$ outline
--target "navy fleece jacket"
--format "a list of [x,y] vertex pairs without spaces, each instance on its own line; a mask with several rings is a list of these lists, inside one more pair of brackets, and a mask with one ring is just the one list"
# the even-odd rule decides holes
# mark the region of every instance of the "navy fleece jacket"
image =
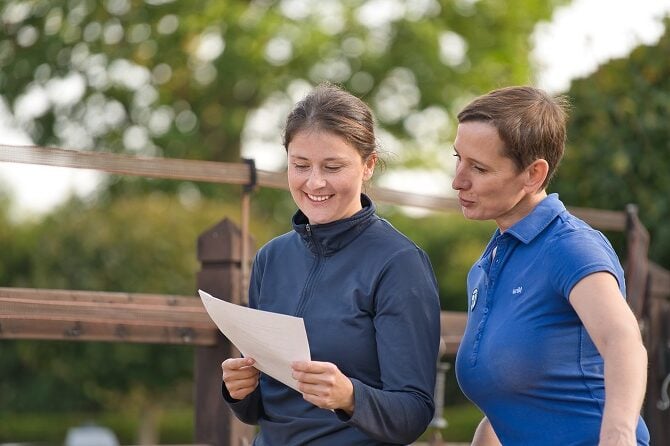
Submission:
[[256,390],[243,400],[233,400],[223,386],[224,397],[238,418],[246,423],[261,425],[253,445],[379,445],[412,443],[424,432],[434,413],[433,397],[440,332],[440,311],[437,284],[427,255],[411,241],[375,214],[375,207],[367,196],[361,195],[363,209],[352,217],[323,225],[309,225],[305,216],[299,210],[293,218],[293,231],[273,239],[259,250],[255,259],[250,282],[249,307],[304,318],[312,360],[333,362],[352,381],[354,388],[355,410],[351,418],[344,412],[321,409],[302,399],[301,394],[263,374]]

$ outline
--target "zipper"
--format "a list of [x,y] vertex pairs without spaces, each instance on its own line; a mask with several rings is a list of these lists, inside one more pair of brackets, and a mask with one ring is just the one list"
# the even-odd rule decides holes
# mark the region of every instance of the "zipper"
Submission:
[[322,261],[322,257],[321,248],[315,240],[313,236],[310,224],[306,224],[306,230],[311,243],[314,245],[317,253],[316,260],[311,269],[304,286],[303,291],[295,311],[295,316],[300,317],[304,310],[305,305],[311,296],[314,283],[320,272]]

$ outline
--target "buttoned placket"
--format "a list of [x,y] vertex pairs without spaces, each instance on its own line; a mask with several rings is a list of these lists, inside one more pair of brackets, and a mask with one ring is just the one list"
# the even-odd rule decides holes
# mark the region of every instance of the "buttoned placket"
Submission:
[[498,234],[493,241],[493,248],[489,256],[490,257],[480,264],[486,274],[486,289],[484,294],[479,296],[482,300],[483,307],[482,312],[483,314],[477,328],[472,353],[470,360],[471,366],[475,365],[477,360],[479,347],[490,313],[491,306],[493,302],[492,296],[494,292],[497,279],[501,266],[501,259],[503,259],[507,246],[507,238],[502,234]]

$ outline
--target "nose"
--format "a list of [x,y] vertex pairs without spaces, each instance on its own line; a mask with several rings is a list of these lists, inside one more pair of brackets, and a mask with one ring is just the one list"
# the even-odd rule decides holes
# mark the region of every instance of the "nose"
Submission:
[[326,182],[324,178],[318,169],[312,169],[309,176],[307,180],[307,184],[308,188],[313,190],[321,188],[325,186]]
[[471,184],[465,173],[461,163],[458,163],[456,167],[455,173],[452,182],[452,188],[455,190],[463,190],[469,188]]

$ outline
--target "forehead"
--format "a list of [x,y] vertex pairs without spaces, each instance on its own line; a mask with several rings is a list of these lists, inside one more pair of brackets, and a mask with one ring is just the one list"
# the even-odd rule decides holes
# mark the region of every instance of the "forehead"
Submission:
[[295,134],[288,146],[288,153],[290,157],[313,159],[336,159],[356,157],[360,157],[359,153],[353,146],[349,144],[345,138],[331,132],[317,131],[302,131]]
[[458,124],[456,139],[454,143],[454,147],[461,157],[485,158],[489,159],[496,158],[507,158],[504,154],[504,150],[505,146],[495,126],[487,122],[475,121],[469,121]]

